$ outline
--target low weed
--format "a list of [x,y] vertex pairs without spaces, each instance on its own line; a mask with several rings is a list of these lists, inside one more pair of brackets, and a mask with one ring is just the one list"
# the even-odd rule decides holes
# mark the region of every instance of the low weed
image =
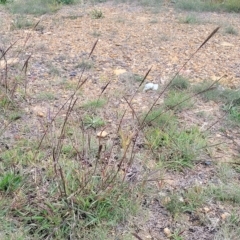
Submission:
[[214,240],[232,239],[238,239],[240,234],[240,218],[239,214],[232,212],[228,218],[222,223],[214,237]]
[[161,130],[152,128],[146,132],[146,143],[153,151],[156,158],[160,165],[169,169],[180,171],[186,168],[191,168],[200,156],[202,151],[202,150],[206,148],[206,141],[205,136],[202,135],[198,128],[194,127],[189,129],[178,129],[176,125],[170,129]]
[[92,69],[94,66],[93,62],[91,61],[82,60],[80,63],[75,66],[75,68],[78,68],[88,70]]
[[105,125],[105,123],[102,118],[101,118],[97,116],[95,116],[85,115],[83,121],[84,124],[86,128],[93,128],[95,129],[101,127]]
[[[208,91],[204,92],[200,95],[203,100],[208,101],[213,101],[217,102],[221,100],[221,96],[222,89],[218,87],[220,86],[218,85],[216,85]],[[208,88],[212,85],[212,81],[206,81],[199,83],[193,86],[192,88],[195,93],[198,93],[203,91]]]
[[213,198],[215,200],[224,202],[228,202],[237,203],[239,206],[240,200],[240,189],[238,188],[238,184],[233,182],[230,179],[229,184],[224,183],[217,185],[209,185],[208,189],[207,190],[208,196]]
[[59,9],[59,7],[56,1],[54,0],[46,1],[48,0],[21,0],[17,1],[13,1],[13,2],[8,4],[8,7],[12,13],[17,14],[26,14],[41,15],[55,11]]
[[189,96],[187,92],[183,91],[180,92],[175,90],[170,90],[167,94],[167,95],[164,100],[164,106],[169,109],[176,111],[180,111],[188,109],[192,107],[193,105],[193,101],[194,100],[190,99],[186,101],[185,100],[189,98]]
[[89,101],[82,105],[84,106],[81,106],[85,109],[95,110],[96,109],[101,108],[105,106],[107,102],[106,99],[100,98],[101,99],[93,100]]
[[188,15],[185,17],[180,19],[180,22],[186,24],[193,24],[197,23],[197,19],[195,15]]
[[13,22],[12,29],[25,29],[32,28],[34,27],[36,23],[33,22],[33,21],[22,16],[19,16],[15,17],[15,18]]
[[90,14],[91,18],[94,19],[99,19],[104,17],[103,14],[103,12],[101,10],[95,9],[91,11]]
[[169,88],[172,89],[176,89],[181,90],[188,89],[190,87],[190,83],[188,79],[180,75],[177,75],[173,80],[170,85]]
[[217,11],[236,12],[240,12],[240,3],[238,0],[218,1],[211,1],[193,0],[177,0],[176,3],[176,7],[184,10],[191,11]]
[[226,33],[232,35],[238,35],[238,31],[232,26],[229,26],[225,28],[224,31]]
[[57,98],[55,96],[53,93],[49,92],[42,92],[36,95],[36,99],[42,101],[51,101]]
[[144,115],[144,117],[146,116],[145,123],[149,126],[154,126],[162,128],[166,128],[169,126],[174,126],[177,121],[177,120],[173,112],[171,111],[165,111],[165,110],[161,108],[159,109],[155,109],[148,114],[148,116]]
[[168,199],[166,203],[165,202],[165,207],[170,211],[172,215],[176,217],[178,215],[182,213],[193,213],[205,203],[207,199],[206,197],[205,190],[203,187],[199,186],[195,186],[185,191],[187,192],[179,193],[173,193],[168,196]]
[[13,172],[5,172],[2,174],[0,174],[0,192],[2,191],[6,194],[11,193],[18,189],[21,185],[23,180],[21,175]]

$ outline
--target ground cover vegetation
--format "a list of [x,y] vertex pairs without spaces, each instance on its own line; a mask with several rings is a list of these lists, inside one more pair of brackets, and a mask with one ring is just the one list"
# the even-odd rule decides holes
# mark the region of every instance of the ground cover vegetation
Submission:
[[[141,73],[132,73],[116,69],[117,83],[99,73],[96,54],[101,34],[90,28],[89,35],[93,41],[77,61],[73,60],[74,67],[67,77],[63,77],[63,72],[67,66],[67,52],[45,63],[47,75],[38,79],[30,73],[35,66],[34,60],[39,51],[44,60],[48,51],[46,45],[39,45],[30,55],[32,32],[44,35],[44,25],[34,17],[48,13],[52,14],[68,5],[82,6],[90,3],[86,16],[97,24],[105,18],[105,14],[101,7],[106,1],[73,1],[63,0],[15,1],[1,0],[4,7],[2,11],[10,11],[13,20],[9,32],[9,39],[13,31],[23,31],[27,34],[24,38],[2,42],[0,46],[0,183],[0,239],[176,239],[238,239],[240,219],[239,162],[239,143],[238,139],[240,120],[240,90],[220,83],[224,76],[199,82],[192,81],[191,76],[184,75],[186,66],[191,62],[197,61],[196,56],[207,49],[216,36],[222,30],[218,27],[212,28],[193,51],[156,90],[145,91],[144,87],[154,69],[150,66]],[[239,1],[203,1],[177,0],[172,2],[164,1],[143,1],[135,1],[152,12],[153,5],[160,9],[166,7],[195,11],[215,11],[240,12]],[[176,19],[176,24],[182,24],[187,27],[198,22],[192,13]],[[227,26],[222,33],[232,37],[238,37],[236,27]],[[75,21],[83,16],[71,14],[63,20]],[[227,162],[218,154],[221,149],[229,157]],[[37,66],[41,77],[44,61],[39,61]],[[208,115],[207,108],[216,109],[216,114]],[[126,19],[115,20],[119,24],[125,24]],[[159,20],[148,20],[149,24],[155,25]],[[161,41],[168,41],[168,37],[160,36]],[[121,1],[127,7],[132,4],[127,1]],[[51,81],[44,81],[45,76],[50,76]],[[136,107],[138,100],[144,108]],[[58,18],[57,27],[63,23]],[[141,99],[144,94],[148,100]],[[53,34],[48,30],[47,36]],[[118,47],[122,44],[114,43]]]

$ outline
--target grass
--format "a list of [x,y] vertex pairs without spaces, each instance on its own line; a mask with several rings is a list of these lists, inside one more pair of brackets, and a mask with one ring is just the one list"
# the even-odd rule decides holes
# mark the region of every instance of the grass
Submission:
[[104,107],[105,106],[107,102],[106,99],[101,98],[96,100],[91,100],[85,103],[85,105],[84,103],[82,107],[85,109],[89,109],[93,110]]
[[[161,108],[159,109],[155,109],[152,111],[150,113],[146,118],[145,121],[146,124],[151,126],[152,125],[158,127],[166,128],[166,127],[174,125],[177,121],[176,117],[174,116],[173,112],[170,111],[164,112],[165,110]],[[145,114],[144,117],[146,116]]]
[[100,117],[96,116],[85,115],[83,121],[84,124],[86,128],[94,128],[94,129],[104,126],[105,124],[104,120]]
[[215,236],[214,240],[231,239],[238,239],[240,232],[240,219],[239,215],[233,212],[227,219],[226,221],[222,223],[220,228],[216,235]]
[[37,24],[32,21],[22,16],[16,16],[14,19],[12,29],[25,29],[32,28]]
[[0,191],[2,191],[6,194],[7,194],[11,193],[15,191],[21,186],[22,182],[22,176],[19,174],[18,174],[11,172],[6,172],[1,176],[0,177]]
[[188,89],[190,86],[189,80],[186,78],[180,75],[176,75],[178,76],[174,78],[169,87],[170,89],[174,89],[181,90]]
[[[138,228],[138,224],[146,224],[146,219],[137,218],[136,214],[143,211],[149,211],[149,207],[158,202],[158,194],[162,189],[167,192],[168,201],[164,201],[164,207],[175,217],[186,213],[191,217],[197,215],[205,204],[221,202],[237,208],[240,202],[240,194],[235,183],[227,180],[236,176],[236,171],[224,166],[219,167],[216,176],[219,180],[218,184],[212,183],[171,190],[160,183],[165,179],[164,173],[171,174],[179,180],[178,176],[192,171],[194,175],[201,168],[200,160],[207,154],[208,138],[197,124],[186,122],[181,118],[181,113],[191,108],[193,99],[188,99],[191,91],[195,91],[186,78],[178,75],[162,93],[156,92],[148,99],[153,101],[145,115],[136,106],[135,95],[130,95],[128,91],[116,101],[127,104],[127,109],[109,109],[109,101],[115,101],[118,96],[107,95],[108,91],[104,92],[105,99],[102,95],[94,97],[79,95],[80,89],[88,78],[84,76],[76,82],[63,81],[59,84],[51,85],[57,93],[59,87],[65,87],[67,98],[59,98],[55,106],[50,101],[55,99],[55,94],[38,89],[37,100],[41,100],[48,113],[48,117],[38,118],[28,111],[37,103],[28,93],[23,98],[19,98],[19,92],[24,92],[24,84],[19,84],[18,92],[13,89],[15,77],[10,89],[0,88],[1,111],[0,120],[4,123],[4,127],[0,126],[0,144],[7,142],[9,146],[1,149],[0,158],[0,209],[0,239],[95,239],[131,239],[132,228]],[[239,93],[233,90],[216,88],[216,100],[227,106],[229,111],[235,111],[238,106]],[[185,239],[178,224],[170,238],[178,240]],[[77,67],[88,70],[89,63],[91,56]],[[138,86],[144,77],[135,74],[133,84]],[[101,137],[95,133],[106,129],[109,134],[107,138]],[[238,224],[237,217],[233,215],[231,225],[237,229]],[[149,6],[157,1],[140,1]],[[213,173],[212,169],[207,169],[205,173]],[[128,177],[133,171],[135,178]],[[174,218],[170,218],[173,224],[177,223]],[[203,91],[202,85],[196,91]],[[34,90],[30,84],[30,93]],[[11,102],[15,107],[9,108]],[[141,90],[135,94],[142,94]],[[162,97],[164,101],[157,101]],[[89,71],[90,77],[94,74]]]
[[194,213],[198,208],[202,207],[204,203],[205,203],[207,198],[206,199],[205,189],[199,186],[195,186],[182,193],[171,193],[168,197],[165,206],[170,213],[175,217],[176,217],[180,214],[185,213]]
[[169,109],[176,111],[180,111],[188,109],[192,107],[193,105],[193,101],[194,100],[190,99],[186,101],[185,100],[189,98],[189,96],[187,92],[183,91],[179,92],[175,90],[170,90],[164,100],[164,106]]
[[[231,89],[222,87],[221,85],[216,85],[209,91],[204,92],[201,96],[205,101],[213,101],[220,104],[220,109],[221,109],[227,113],[228,120],[230,120],[231,126],[235,126],[234,125],[238,126],[240,122],[240,100],[239,102],[240,96],[240,91],[238,90]],[[193,91],[197,93],[202,91],[212,84],[213,83],[209,81],[205,81],[207,82],[200,83],[194,86],[193,87]]]
[[198,22],[198,21],[195,15],[189,15],[185,16],[185,17],[180,19],[180,22],[186,24],[194,24]]
[[88,70],[92,69],[94,66],[93,62],[91,61],[82,60],[82,61],[74,67],[78,68]]
[[176,7],[184,10],[191,11],[217,11],[236,12],[240,12],[240,2],[237,0],[219,1],[210,1],[192,0],[177,0],[176,3]]
[[[78,0],[20,0],[16,1],[7,1],[7,7],[12,13],[17,14],[25,14],[42,15],[48,13],[54,12],[60,9],[61,5],[69,5],[78,2]],[[3,1],[5,0],[1,0]]]
[[232,35],[238,35],[238,32],[233,26],[229,26],[224,29],[225,33]]
[[55,11],[59,9],[59,7],[54,0],[46,1],[48,0],[18,0],[20,1],[15,1],[8,4],[7,6],[12,13],[17,14],[26,14],[41,15]]
[[104,17],[103,14],[103,12],[102,11],[97,9],[93,9],[90,13],[91,18],[94,19],[99,19]]
[[37,93],[36,97],[38,100],[43,101],[51,101],[56,99],[55,95],[53,93],[47,92],[42,92],[38,94]]
[[158,163],[159,167],[163,167],[177,171],[181,171],[185,168],[191,168],[201,155],[202,151],[206,148],[206,140],[204,135],[200,132],[198,128],[180,129],[176,125],[169,128],[163,128],[162,130],[158,128],[149,128],[146,132],[146,143],[148,147],[152,150]]

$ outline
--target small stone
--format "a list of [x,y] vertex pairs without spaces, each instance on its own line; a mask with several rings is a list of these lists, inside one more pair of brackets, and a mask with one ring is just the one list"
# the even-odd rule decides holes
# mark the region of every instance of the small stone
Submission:
[[69,75],[71,76],[69,77],[73,77],[77,75],[77,72],[73,71],[72,73],[71,71]]
[[179,197],[179,201],[183,203],[184,201],[183,197]]
[[115,75],[117,75],[117,76],[126,72],[126,70],[124,69],[118,69],[114,70]]
[[109,134],[105,131],[101,131],[97,133],[97,137],[104,138]]
[[230,215],[230,214],[226,212],[222,214],[221,217],[222,220],[226,220],[226,217],[227,219]]
[[234,45],[228,42],[223,42],[219,44],[222,46],[227,47],[233,47]]
[[207,207],[204,207],[203,209],[204,213],[207,213],[211,210]]
[[2,69],[6,67],[6,65],[9,66],[10,65],[14,65],[18,63],[19,61],[19,59],[17,58],[9,58],[7,61],[3,60],[0,61],[0,69]]
[[145,83],[145,86],[143,90],[143,91],[154,90],[156,90],[154,91],[158,90],[158,84],[151,83],[147,83],[146,85]]
[[170,229],[168,228],[164,228],[164,235],[165,233],[166,237],[171,238],[172,235]]
[[37,112],[37,116],[40,117],[44,117],[44,113],[42,112]]

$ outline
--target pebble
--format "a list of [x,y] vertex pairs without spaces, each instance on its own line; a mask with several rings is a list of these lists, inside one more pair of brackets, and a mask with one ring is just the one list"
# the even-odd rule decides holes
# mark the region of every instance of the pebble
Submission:
[[169,228],[164,228],[164,234],[167,236],[165,237],[171,238],[172,234]]

